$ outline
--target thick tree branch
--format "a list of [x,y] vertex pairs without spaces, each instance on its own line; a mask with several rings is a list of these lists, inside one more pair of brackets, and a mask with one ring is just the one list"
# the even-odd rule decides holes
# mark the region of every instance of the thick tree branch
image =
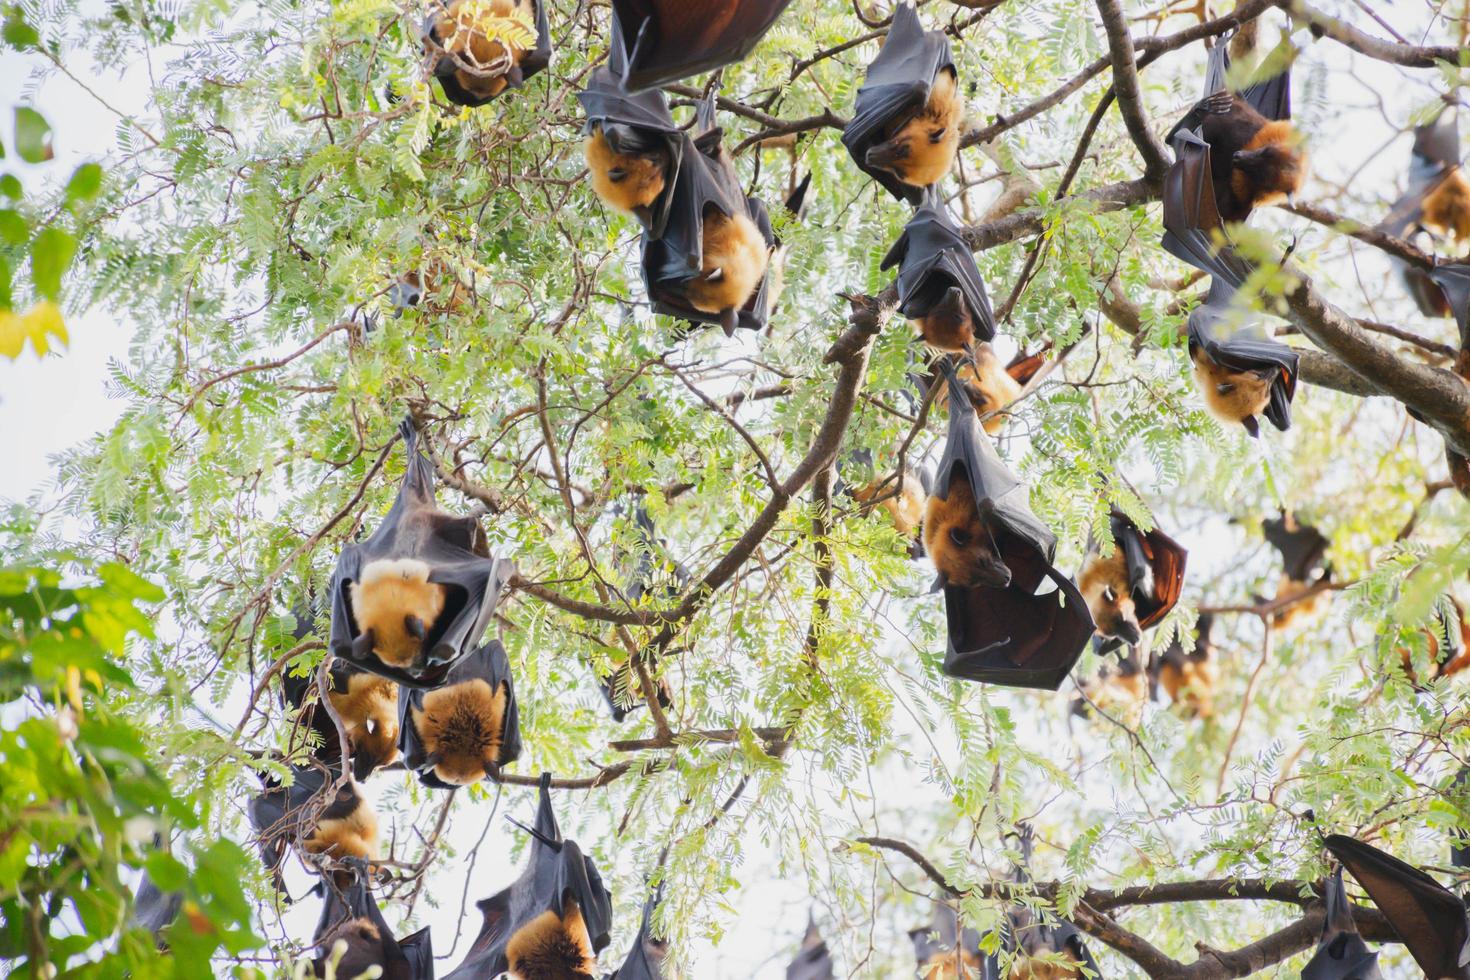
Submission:
[[1371,58],[1411,68],[1433,68],[1437,62],[1459,63],[1464,51],[1453,46],[1422,46],[1390,42],[1370,35],[1345,22],[1332,17],[1302,0],[1276,0],[1276,4],[1296,21],[1306,24],[1316,36],[1325,36]]
[[1146,118],[1139,81],[1135,50],[1125,17],[1118,0],[1096,0],[1108,41],[1113,69],[1113,90],[1126,127],[1145,164],[1145,175],[1152,180],[1161,180],[1169,165],[1169,158]]

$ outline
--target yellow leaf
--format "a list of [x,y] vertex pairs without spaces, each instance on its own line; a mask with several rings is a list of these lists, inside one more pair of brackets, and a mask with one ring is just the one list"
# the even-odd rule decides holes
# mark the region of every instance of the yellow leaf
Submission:
[[54,337],[64,346],[68,345],[69,339],[60,309],[54,302],[42,301],[34,306],[23,318],[24,329],[38,356],[44,357],[50,350],[48,338]]
[[23,350],[26,333],[21,317],[10,311],[0,311],[0,355],[15,361]]

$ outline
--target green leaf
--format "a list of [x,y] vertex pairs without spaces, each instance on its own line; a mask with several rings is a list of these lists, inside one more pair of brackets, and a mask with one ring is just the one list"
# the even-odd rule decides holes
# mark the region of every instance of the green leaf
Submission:
[[0,33],[6,43],[18,50],[40,46],[40,36],[37,30],[24,20],[19,10],[13,8]]
[[32,277],[37,290],[45,297],[54,300],[59,297],[62,277],[70,263],[77,246],[76,240],[68,233],[54,226],[43,229],[37,236],[31,246],[32,264]]
[[54,152],[51,143],[51,128],[43,116],[32,108],[20,106],[15,108],[15,141],[17,151],[23,160],[30,163],[40,163],[52,159]]
[[101,166],[95,163],[84,163],[75,170],[65,189],[65,197],[68,203],[91,200],[96,197],[101,188],[103,172]]
[[14,200],[19,200],[23,195],[23,188],[18,178],[12,174],[0,175],[0,193]]
[[16,211],[12,209],[0,209],[0,240],[12,245],[23,245],[29,237],[29,228],[24,218]]

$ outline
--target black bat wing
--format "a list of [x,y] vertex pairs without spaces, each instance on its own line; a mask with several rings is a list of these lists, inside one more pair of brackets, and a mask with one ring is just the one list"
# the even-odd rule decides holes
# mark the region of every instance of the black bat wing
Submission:
[[834,966],[827,944],[823,939],[814,919],[811,918],[799,952],[787,967],[786,976],[787,980],[835,980]]
[[708,0],[699,4],[686,0],[613,0],[615,28],[628,66],[627,81],[629,88],[639,90],[659,86],[742,60],[764,36],[792,0]]
[[956,468],[967,475],[977,503],[991,508],[990,520],[998,551],[1012,573],[1011,584],[1004,589],[944,586],[948,641],[943,670],[950,676],[1010,686],[1057,689],[1082,653],[1095,628],[1089,609],[1073,581],[1051,564],[1056,542],[1054,534],[1030,511],[1027,487],[1004,465],[981,428],[963,387],[955,381],[952,366],[946,364],[951,402],[946,448],[936,470],[934,492],[945,499]]
[[1133,591],[1141,629],[1147,629],[1161,621],[1177,604],[1182,589],[1188,552],[1172,538],[1157,528],[1146,533],[1142,532],[1121,512],[1114,510],[1110,519],[1115,540],[1122,545],[1128,570],[1130,587]]
[[949,41],[941,31],[924,31],[913,4],[905,3],[895,9],[886,42],[869,67],[865,80],[857,95],[853,119],[844,130],[842,140],[859,168],[876,180],[897,199],[918,205],[924,196],[922,190],[904,183],[892,173],[868,166],[866,159],[869,150],[886,140],[924,107],[928,100],[934,80],[941,70],[955,70]]
[[536,46],[522,57],[519,67],[520,78],[512,79],[510,87],[518,87],[530,78],[547,68],[551,62],[553,51],[547,8],[547,0],[531,0],[536,10]]
[[180,892],[162,892],[146,872],[140,876],[135,895],[131,926],[149,931],[161,942],[160,933],[173,923],[182,908],[184,897]]
[[996,329],[990,299],[970,248],[937,193],[925,194],[924,200],[898,240],[882,261],[881,268],[885,270],[895,265],[900,267],[898,282],[900,311],[911,320],[922,317],[944,298],[950,287],[959,287],[975,324],[977,339],[988,342],[994,338]]
[[[1269,120],[1291,119],[1290,91],[1290,66],[1279,73],[1253,82],[1237,91],[1241,98]],[[1227,75],[1231,62],[1229,54],[1230,41],[1235,32],[1233,31],[1218,40],[1211,50],[1207,65],[1205,88],[1206,95],[1222,91],[1227,88]]]
[[494,895],[477,902],[477,910],[482,914],[482,926],[461,964],[447,976],[444,980],[487,980],[498,976],[505,971],[504,945],[509,936],[512,894],[517,885],[513,885]]
[[1316,951],[1301,973],[1301,980],[1383,980],[1377,964],[1378,954],[1370,950],[1358,932],[1342,881],[1342,870],[1340,866],[1327,881],[1325,892],[1325,919],[1322,935]]
[[[1270,399],[1265,410],[1266,417],[1278,430],[1285,431],[1291,425],[1291,406],[1297,383],[1300,354],[1290,347],[1270,339],[1255,324],[1240,325],[1230,309],[1236,290],[1215,278],[1204,303],[1190,313],[1187,330],[1189,347],[1192,357],[1200,348],[1215,362],[1233,372],[1251,372],[1271,382]],[[1246,428],[1255,436],[1254,419],[1246,419]]]
[[1388,920],[1426,976],[1441,980],[1463,980],[1470,977],[1470,920],[1462,900],[1425,873],[1371,846],[1344,835],[1329,835],[1325,841],[1326,847],[1354,877]]
[[1329,541],[1316,527],[1298,521],[1294,530],[1284,513],[1280,517],[1263,519],[1262,526],[1264,537],[1281,554],[1285,576],[1296,582],[1307,582],[1323,565]]
[[1470,348],[1470,264],[1462,262],[1447,262],[1437,265],[1434,270],[1428,273],[1429,278],[1441,289],[1451,314],[1455,317],[1459,328],[1461,349]]
[[408,967],[408,980],[434,980],[435,976],[433,947],[430,927],[426,926],[398,941],[399,946]]
[[652,937],[651,928],[652,915],[661,897],[661,887],[645,903],[640,928],[626,959],[606,980],[664,980],[662,965],[667,955],[667,942]]
[[1177,258],[1234,287],[1242,285],[1252,269],[1235,251],[1225,235],[1216,200],[1211,172],[1211,148],[1196,133],[1182,129],[1171,139],[1177,158],[1165,176],[1163,195],[1163,247]]
[[[512,564],[489,555],[482,528],[473,517],[455,518],[439,510],[435,498],[433,465],[417,446],[417,431],[409,418],[400,424],[409,465],[395,502],[377,530],[365,542],[344,546],[332,582],[332,618],[329,648],[334,655],[362,669],[394,680],[408,688],[439,687],[450,668],[477,644],[493,616],[503,588],[515,570]],[[360,633],[352,614],[350,590],[365,568],[377,559],[419,559],[430,567],[429,581],[445,588],[446,606],[424,641],[420,664],[403,669],[383,663]]]

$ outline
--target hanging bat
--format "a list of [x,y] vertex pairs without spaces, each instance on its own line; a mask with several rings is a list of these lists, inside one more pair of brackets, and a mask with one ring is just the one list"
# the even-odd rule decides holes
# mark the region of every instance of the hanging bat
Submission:
[[184,906],[184,895],[180,892],[162,892],[145,871],[139,878],[134,898],[134,905],[130,920],[130,927],[145,930],[153,935],[160,951],[168,947],[162,934],[178,917]]
[[[1459,330],[1459,349],[1452,367],[1458,376],[1470,383],[1470,264],[1458,261],[1440,263],[1427,274],[1428,281],[1439,290],[1447,310],[1455,316]],[[1470,459],[1460,453],[1446,440],[1446,459],[1452,484],[1462,496],[1470,500]],[[1421,414],[1410,407],[1409,414],[1421,422],[1425,421]]]
[[[1083,940],[1083,934],[1069,921],[1053,914],[1035,911],[1020,903],[1013,903],[1007,910],[1006,947],[1015,956],[1009,975],[1010,980],[1081,980],[1085,978],[1101,978],[1100,970]],[[1032,854],[1034,830],[1024,822],[1017,826],[1016,836],[1021,850],[1021,862],[1013,868],[1012,880],[1023,886],[1031,881],[1029,869]]]
[[627,85],[634,91],[657,87],[742,60],[752,50],[786,8],[791,0],[613,0],[613,45],[627,61]]
[[[983,416],[982,426],[989,435],[998,435],[1009,420],[1009,415],[1002,410],[1018,399],[1026,386],[1046,362],[1044,354],[1027,355],[1020,353],[1008,364],[1003,366],[990,343],[979,342],[961,356],[957,375],[978,415]],[[936,373],[938,387],[933,403],[947,412],[948,400],[947,386]]]
[[513,566],[490,555],[483,529],[474,517],[455,517],[437,507],[433,466],[419,450],[417,433],[410,419],[400,425],[409,465],[392,508],[374,533],[364,541],[343,547],[332,582],[332,611],[329,651],[343,661],[411,688],[432,688],[441,684],[451,668],[475,647],[492,618],[502,587],[513,572]]
[[378,858],[379,831],[377,815],[356,781],[350,777],[337,786],[338,771],[314,765],[292,768],[293,779],[288,787],[272,777],[263,777],[265,792],[249,800],[248,813],[266,866],[280,884],[280,868],[290,847],[296,846],[309,855],[324,855],[339,860],[352,858],[369,860]]
[[923,189],[937,184],[953,168],[964,126],[965,108],[949,43],[942,31],[924,31],[914,5],[906,3],[896,7],[886,41],[871,64],[857,96],[854,115],[841,138],[858,167],[885,187],[894,197],[916,205],[923,199]]
[[923,538],[944,589],[948,635],[944,672],[950,676],[1013,686],[1056,689],[1075,663],[1095,628],[1077,585],[1052,565],[1056,542],[1054,535],[1029,509],[1027,488],[1002,462],[982,430],[965,393],[946,364],[952,400],[947,439],[926,510]]
[[946,903],[934,902],[932,925],[908,931],[913,943],[919,980],[1000,980],[998,957],[993,954],[983,954],[980,949],[980,934],[970,927],[960,931],[957,911]]
[[[341,718],[349,740],[354,779],[364,780],[376,769],[392,764],[398,757],[399,721],[399,690],[396,682],[373,674],[336,659],[329,670],[331,685],[328,697]],[[315,675],[297,676],[287,671],[282,674],[283,701],[297,712],[297,718],[319,737],[319,745],[312,755],[320,761],[334,766],[340,760],[340,745],[336,728],[327,712],[313,700],[309,700]]]
[[1263,415],[1279,430],[1287,430],[1297,381],[1299,355],[1289,347],[1267,337],[1257,324],[1243,324],[1232,300],[1251,269],[1227,242],[1210,178],[1211,147],[1188,130],[1180,130],[1173,140],[1177,160],[1166,174],[1163,197],[1164,249],[1213,277],[1205,302],[1191,311],[1188,322],[1188,343],[1196,381],[1212,414],[1223,421],[1241,424],[1252,437],[1260,435],[1256,415]]
[[1174,704],[1182,707],[1188,717],[1208,718],[1213,716],[1213,693],[1219,679],[1219,665],[1215,649],[1210,640],[1213,624],[1213,615],[1205,612],[1198,617],[1196,626],[1197,637],[1192,649],[1186,651],[1177,636],[1158,659],[1158,679]]
[[[427,65],[431,74],[439,80],[447,100],[459,106],[482,107],[509,88],[516,88],[549,65],[552,49],[545,0],[451,0],[446,4],[438,1],[425,20],[422,30]],[[534,40],[530,35],[534,24]]]
[[313,938],[313,946],[323,953],[314,962],[314,976],[327,976],[327,965],[336,956],[334,948],[340,942],[344,948],[336,963],[334,977],[355,978],[366,975],[371,968],[378,967],[382,980],[434,980],[432,943],[430,929],[426,927],[400,940],[394,936],[371,893],[368,876],[362,868],[325,875],[316,887],[324,896],[323,908]]
[[645,902],[639,931],[625,960],[612,974],[606,976],[603,980],[664,980],[663,963],[667,955],[668,945],[666,940],[655,938],[651,933],[652,915],[662,896],[662,885]]
[[[1278,517],[1263,520],[1262,527],[1266,540],[1282,555],[1283,571],[1273,601],[1291,599],[1331,581],[1331,567],[1325,558],[1329,541],[1316,527],[1299,521],[1295,515],[1283,510]],[[1305,599],[1291,603],[1273,616],[1273,625],[1283,629],[1295,622],[1310,620],[1319,614],[1330,601],[1330,592],[1324,589]]]
[[1423,872],[1369,845],[1343,835],[1329,835],[1324,844],[1364,889],[1397,934],[1426,976],[1438,980],[1470,980],[1470,918],[1462,901],[1454,894]]
[[460,277],[443,259],[434,258],[429,260],[421,270],[412,270],[399,277],[389,287],[386,298],[394,308],[395,317],[412,308],[436,315],[463,312],[470,304],[473,292]]
[[1229,66],[1229,44],[1217,43],[1211,52],[1205,95],[1173,128],[1165,139],[1172,144],[1181,132],[1191,132],[1210,147],[1208,168],[1219,213],[1223,221],[1244,221],[1254,208],[1288,198],[1297,193],[1305,179],[1307,162],[1302,139],[1290,122],[1289,68],[1267,80],[1235,93],[1225,90],[1225,76]]
[[978,342],[994,340],[995,328],[990,300],[968,244],[941,199],[932,194],[928,194],[880,265],[884,271],[898,264],[899,309],[929,346],[944,352],[965,352]]
[[1466,620],[1463,608],[1452,596],[1446,596],[1448,609],[1443,606],[1436,609],[1433,625],[1420,631],[1425,636],[1427,649],[1427,669],[1422,674],[1415,669],[1412,651],[1407,647],[1400,647],[1401,665],[1411,684],[1421,691],[1429,681],[1451,677],[1470,667],[1470,624]]
[[[1104,663],[1095,677],[1082,685],[1078,696],[1074,699],[1071,710],[1074,717],[1090,717],[1092,705],[1109,714],[1122,713],[1124,723],[1131,728],[1136,726],[1145,703],[1154,693],[1153,676],[1144,661],[1140,647],[1129,645],[1124,655]],[[1100,654],[1104,653],[1102,637],[1094,637],[1094,650]]]
[[[915,536],[922,524],[932,477],[926,467],[917,467],[910,461],[903,466],[901,478],[894,473],[878,476],[860,487],[851,488],[844,484],[838,490],[850,493],[851,497],[867,511],[876,506],[883,509],[898,531],[905,536]],[[856,466],[871,468],[873,464],[873,454],[864,449],[847,453],[846,462]]]
[[827,945],[821,935],[813,916],[809,921],[800,949],[788,966],[786,972],[786,980],[835,980],[834,965]]
[[594,70],[585,89],[577,95],[587,116],[584,152],[595,192],[610,207],[635,217],[651,237],[661,237],[667,224],[675,179],[686,151],[693,152],[688,139],[674,121],[661,89],[633,92],[625,87],[626,66],[621,45],[613,41],[607,65]]
[[[635,511],[635,523],[640,542],[638,563],[625,589],[629,603],[638,603],[651,593],[670,600],[676,599],[691,583],[693,577],[686,567],[669,556],[666,542],[661,537],[646,510],[640,504]],[[599,678],[602,692],[615,721],[621,723],[631,711],[643,705],[642,693],[637,674],[630,657],[614,667],[610,673]],[[666,678],[657,675],[654,680],[659,706],[667,711],[672,705],[672,691]],[[615,636],[607,643],[611,647],[615,645]]]
[[697,125],[701,134],[693,141],[694,151],[685,153],[674,185],[667,222],[662,237],[643,236],[641,263],[643,278],[655,311],[696,323],[719,324],[729,337],[738,328],[762,331],[768,323],[770,307],[768,272],[770,254],[777,244],[767,211],[760,201],[744,196],[732,161],[723,146],[721,130],[715,126],[713,95],[700,106]]
[[1078,578],[1079,590],[1087,601],[1099,635],[1112,642],[1103,646],[1104,653],[1122,643],[1133,645],[1141,641],[1143,632],[1158,624],[1176,605],[1182,588],[1187,552],[1178,543],[1158,529],[1143,533],[1125,514],[1115,508],[1110,513],[1110,528],[1114,543],[1113,553],[1105,558],[1095,543],[1089,550]]
[[485,778],[498,779],[502,768],[519,757],[521,746],[518,712],[507,654],[499,640],[492,639],[451,668],[441,687],[431,690],[409,690],[404,697],[399,722],[405,767],[417,773],[425,787],[447,789],[473,784]]
[[1342,868],[1338,866],[1327,880],[1324,897],[1325,917],[1322,934],[1315,953],[1300,974],[1301,980],[1383,980],[1377,964],[1378,954],[1369,950],[1357,929],[1342,880]]
[[612,902],[597,869],[575,842],[562,837],[550,799],[550,773],[541,774],[538,811],[533,828],[522,828],[532,836],[529,863],[518,879],[502,891],[476,904],[483,916],[483,924],[465,959],[445,980],[486,980],[507,972],[516,980],[595,980],[596,956],[609,942]]

